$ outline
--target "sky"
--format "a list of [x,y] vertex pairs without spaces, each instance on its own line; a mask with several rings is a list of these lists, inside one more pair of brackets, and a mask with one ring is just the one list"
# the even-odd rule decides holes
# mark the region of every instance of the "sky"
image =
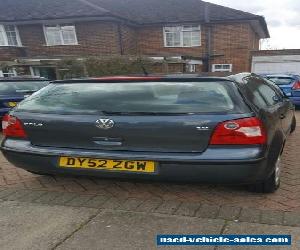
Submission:
[[214,3],[225,6],[237,9],[264,16],[267,22],[271,37],[270,39],[264,40],[262,42],[262,49],[300,49],[300,0],[205,0],[208,2]]

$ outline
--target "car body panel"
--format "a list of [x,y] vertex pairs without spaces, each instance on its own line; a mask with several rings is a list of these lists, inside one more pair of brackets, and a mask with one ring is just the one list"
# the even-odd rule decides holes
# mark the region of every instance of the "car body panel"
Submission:
[[[110,151],[71,149],[43,148],[34,146],[28,141],[9,139],[3,143],[4,154],[9,161],[18,166],[33,172],[60,174],[86,175],[103,177],[132,178],[139,178],[153,180],[168,180],[198,181],[212,183],[243,184],[253,182],[253,179],[258,180],[263,179],[268,172],[267,161],[264,154],[264,149],[259,146],[251,146],[239,147],[233,146],[229,148],[215,147],[209,147],[203,154],[193,153],[157,153]],[[86,157],[105,159],[147,160],[154,160],[157,164],[156,173],[150,174],[125,172],[111,172],[100,170],[68,169],[58,167],[59,156]]]
[[88,170],[82,169],[60,168],[58,166],[58,157],[46,155],[48,156],[45,156],[20,153],[13,152],[15,151],[4,150],[4,156],[13,164],[19,167],[34,173],[49,174],[61,174],[99,177],[143,179],[150,180],[169,180],[186,181],[191,182],[191,181],[207,183],[230,184],[247,184],[262,180],[266,177],[265,176],[270,174],[267,168],[267,161],[265,160],[251,162],[251,161],[242,162],[238,161],[237,162],[231,161],[226,164],[222,162],[214,163],[207,161],[201,163],[197,162],[182,162],[174,160],[169,162],[159,162],[158,167],[156,172],[151,174],[128,172],[116,172],[101,170]]
[[[36,113],[16,113],[19,119],[23,122],[25,130],[31,140],[32,144],[37,146],[46,147],[90,149],[128,151],[157,152],[196,152],[201,153],[207,148],[212,133],[217,124],[223,121],[254,116],[251,113],[241,114],[211,115],[213,114],[201,115],[173,115],[163,116],[159,115],[137,116],[138,115],[127,116],[75,115],[77,116],[64,114],[60,115],[56,114],[41,115]],[[96,120],[101,119],[111,119],[115,124],[113,128],[107,130],[101,129],[96,126]],[[38,126],[41,122],[44,126]]]
[[30,141],[14,139],[6,139],[2,144],[2,148],[5,150],[15,152],[23,152],[29,154],[35,154],[43,156],[64,156],[101,158],[124,159],[134,160],[135,159],[141,160],[166,161],[170,162],[174,161],[189,162],[225,162],[238,161],[243,162],[260,160],[265,157],[263,147],[255,145],[251,146],[233,146],[225,148],[221,146],[210,146],[202,153],[185,153],[147,152],[114,151],[108,150],[72,149],[68,148],[46,147],[34,146]]

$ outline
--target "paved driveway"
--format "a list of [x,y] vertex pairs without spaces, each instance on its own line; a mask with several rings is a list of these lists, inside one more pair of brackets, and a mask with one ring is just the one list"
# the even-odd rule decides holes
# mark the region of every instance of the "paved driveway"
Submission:
[[[232,221],[220,218],[214,219],[143,212],[129,211],[55,205],[53,204],[49,205],[33,203],[9,201],[0,201],[0,243],[1,249],[10,250],[42,250],[67,249],[77,250],[87,249],[91,250],[108,249],[120,250],[127,249],[133,250],[148,249],[157,249],[156,242],[156,238],[157,234],[288,234],[292,235],[292,246],[287,248],[291,250],[299,250],[300,236],[300,227]],[[255,248],[251,247],[219,247],[209,246],[207,247],[163,247],[163,249],[196,249],[219,250],[239,249],[243,250]],[[266,248],[274,250],[286,250],[286,246]],[[257,247],[254,249],[266,249],[263,247]]]
[[[229,187],[208,185],[192,184],[181,184],[161,182],[154,182],[125,181],[106,179],[80,177],[76,178],[72,177],[48,176],[37,176],[16,168],[6,161],[2,155],[0,157],[0,188],[21,191],[21,194],[16,193],[12,196],[16,199],[23,198],[27,195],[35,197],[34,194],[52,194],[44,200],[50,199],[54,200],[56,195],[64,196],[65,202],[72,202],[77,203],[76,198],[81,197],[83,203],[91,201],[97,197],[105,197],[107,204],[117,204],[125,206],[144,209],[151,209],[162,206],[161,210],[167,210],[173,213],[183,210],[187,213],[193,213],[199,210],[200,204],[215,208],[208,209],[211,214],[219,214],[219,207],[232,207],[236,208],[231,211],[233,217],[238,216],[242,209],[254,208],[260,210],[273,210],[282,212],[287,211],[300,211],[300,126],[290,138],[286,146],[283,158],[283,171],[282,184],[280,190],[274,194],[267,195],[250,193],[242,187]],[[300,125],[300,111],[297,111],[298,124]],[[145,208],[140,204],[146,204]]]

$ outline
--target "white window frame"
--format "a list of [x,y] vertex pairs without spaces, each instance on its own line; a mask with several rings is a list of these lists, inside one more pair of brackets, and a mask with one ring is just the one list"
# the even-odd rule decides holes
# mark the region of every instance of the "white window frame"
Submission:
[[9,26],[13,26],[15,30],[16,35],[17,45],[9,45],[8,43],[8,39],[7,34],[5,28],[8,24],[0,24],[0,30],[3,35],[4,33],[4,40],[5,44],[3,45],[0,44],[0,47],[21,47],[22,45],[18,29],[16,25],[11,25]]
[[[43,28],[44,35],[47,47],[48,46],[69,46],[78,45],[78,41],[77,37],[76,26],[73,24],[63,24],[59,25],[44,25]],[[59,31],[61,43],[59,44],[50,44],[48,40],[47,33],[47,27],[55,27],[59,28]],[[65,43],[63,38],[62,27],[64,27],[65,26],[73,26],[74,28],[74,34],[75,42],[71,44],[67,44]]]
[[[164,46],[165,47],[169,48],[180,47],[188,48],[191,47],[200,47],[201,45],[201,25],[183,25],[179,26],[167,26],[163,27]],[[199,32],[199,44],[195,45],[187,46],[184,45],[184,38],[183,34],[184,32],[188,32],[186,29],[185,31],[185,27],[197,27]],[[166,33],[169,33],[166,30],[169,28],[175,28],[181,29],[180,34],[180,45],[178,46],[168,46],[167,43],[167,37]],[[193,32],[194,31],[189,31],[191,32]],[[195,30],[194,32],[196,32]]]
[[10,72],[4,73],[3,70],[0,70],[0,77],[13,77],[17,76],[17,72],[16,72],[15,68],[10,68],[8,71]]
[[[216,64],[212,64],[212,72],[232,72],[232,64]],[[222,66],[222,67],[226,65],[227,66],[229,65],[229,69],[216,69],[216,66]]]

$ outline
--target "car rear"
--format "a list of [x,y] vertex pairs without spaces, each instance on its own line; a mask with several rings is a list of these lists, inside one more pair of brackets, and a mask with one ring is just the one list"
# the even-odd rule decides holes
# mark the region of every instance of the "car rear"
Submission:
[[44,87],[50,82],[44,79],[35,79],[24,78],[26,79],[18,78],[0,78],[0,119],[13,108],[17,106],[17,104],[30,95],[43,87]]
[[267,75],[266,78],[274,82],[277,86],[281,88],[283,92],[284,92],[295,105],[300,106],[300,76],[294,75]]
[[264,178],[267,166],[264,156],[267,136],[264,125],[247,104],[236,83],[226,78],[157,78],[153,77],[141,78],[108,78],[57,82],[50,85],[24,101],[3,120],[4,136],[1,149],[7,159],[17,166],[38,173],[61,173],[98,176],[188,180],[195,180],[205,182],[232,183],[250,183]]

